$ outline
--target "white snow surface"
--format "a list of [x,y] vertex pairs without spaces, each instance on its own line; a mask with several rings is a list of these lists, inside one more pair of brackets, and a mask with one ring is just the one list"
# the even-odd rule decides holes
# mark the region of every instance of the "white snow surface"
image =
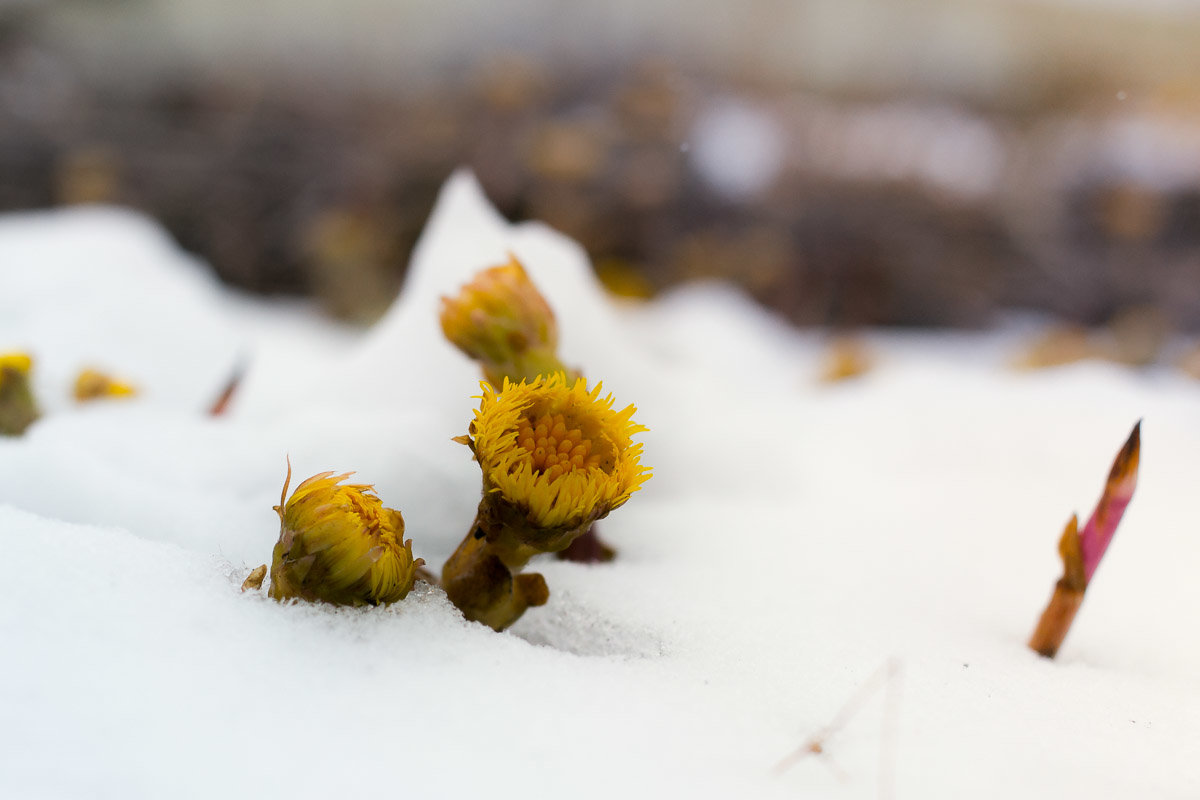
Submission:
[[[1193,508],[1200,437],[1200,386],[1168,370],[1143,372],[1093,363],[1029,374],[1004,367],[1019,333],[868,335],[878,366],[860,379],[829,387],[814,380],[827,343],[819,333],[794,331],[723,285],[694,286],[638,307],[605,298],[581,248],[540,224],[507,225],[490,207],[471,175],[456,174],[444,190],[392,312],[366,333],[327,322],[306,306],[248,299],[217,286],[154,225],[127,212],[99,209],[10,215],[0,221],[0,347],[33,350],[45,416],[22,438],[0,439],[0,535],[7,572],[0,586],[0,797],[329,797],[1180,798],[1200,796],[1200,583],[1192,578],[1200,553]],[[276,602],[238,587],[250,568],[267,560],[279,530],[274,512],[289,454],[297,480],[322,470],[352,470],[406,517],[415,552],[437,570],[468,529],[479,495],[479,469],[450,437],[466,432],[478,387],[476,367],[440,339],[438,298],[514,252],[559,313],[563,356],[638,410],[653,480],[602,525],[620,558],[606,566],[540,561],[552,598],[503,634],[464,621],[439,590],[422,584],[403,603],[363,611]],[[1140,488],[1057,661],[1038,658],[1024,644],[1060,573],[1055,543],[1070,512],[1090,513],[1116,451],[1137,419],[1144,418]],[[128,377],[145,388],[140,399],[76,408],[65,399],[70,377],[85,359]],[[897,672],[811,754],[778,775],[773,767],[823,729],[889,659]],[[215,420],[202,413],[239,362],[250,367],[230,413]]]

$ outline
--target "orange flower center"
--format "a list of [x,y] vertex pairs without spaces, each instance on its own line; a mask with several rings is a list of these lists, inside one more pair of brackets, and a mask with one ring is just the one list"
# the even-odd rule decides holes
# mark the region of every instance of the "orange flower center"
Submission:
[[592,467],[605,468],[605,456],[601,453],[593,453],[593,440],[585,437],[579,428],[570,428],[563,414],[544,413],[537,417],[523,416],[519,424],[517,442],[528,453],[535,472],[542,474],[553,480],[570,471]]

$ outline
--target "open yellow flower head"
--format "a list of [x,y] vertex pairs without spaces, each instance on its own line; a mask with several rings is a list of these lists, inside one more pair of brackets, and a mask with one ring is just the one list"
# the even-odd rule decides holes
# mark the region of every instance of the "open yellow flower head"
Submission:
[[504,375],[534,378],[539,372],[560,370],[556,355],[558,338],[557,325],[551,308],[529,278],[520,262],[511,255],[508,264],[483,270],[453,298],[443,297],[440,318],[443,331],[448,340],[470,357],[482,362],[490,380],[498,384]]
[[0,435],[19,435],[38,418],[39,414],[30,383],[33,360],[28,354],[19,352],[0,353]]
[[[411,540],[403,541],[404,522],[400,512],[385,507],[369,485],[340,483],[351,475],[328,472],[311,477],[300,484],[287,502],[275,508],[281,519],[281,534],[272,556],[270,597],[279,600],[294,598],[353,606],[386,604],[402,600],[413,586],[416,570],[424,561],[412,557]],[[288,482],[282,491],[286,497]]]
[[631,405],[620,411],[614,410],[612,395],[601,398],[601,384],[589,391],[585,378],[569,380],[562,372],[515,384],[506,379],[500,392],[485,382],[468,441],[483,472],[484,503],[501,502],[520,511],[528,525],[540,529],[575,529],[594,522],[625,503],[652,474],[639,463],[643,445],[632,443],[631,436],[647,429],[631,420],[636,408]]
[[84,402],[104,398],[116,398],[133,396],[137,394],[137,389],[131,385],[117,380],[97,370],[87,368],[80,371],[76,379],[74,387],[74,397],[77,402]]

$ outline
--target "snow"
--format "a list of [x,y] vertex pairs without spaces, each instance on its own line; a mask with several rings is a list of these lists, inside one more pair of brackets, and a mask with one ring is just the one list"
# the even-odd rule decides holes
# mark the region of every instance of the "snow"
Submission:
[[[61,407],[77,372],[86,365],[121,371],[136,377],[152,401],[206,407],[214,398],[201,393],[219,386],[232,372],[239,344],[236,331],[226,323],[218,285],[200,263],[179,253],[165,232],[146,219],[127,211],[97,208],[52,214],[32,212],[8,215],[0,220],[0,271],[5,283],[0,296],[0,339],[6,349],[29,349],[38,359],[37,388],[45,406]],[[119,353],[120,364],[108,363]]]
[[[691,286],[639,307],[605,299],[579,247],[541,224],[508,225],[489,207],[471,176],[459,173],[446,186],[393,310],[369,332],[335,325],[304,305],[248,299],[215,285],[152,224],[127,212],[99,209],[20,214],[0,219],[0,345],[33,349],[45,415],[23,438],[0,440],[0,528],[8,574],[1,584],[0,797],[416,796],[561,797],[1193,797],[1200,793],[1200,648],[1188,622],[1200,614],[1200,586],[1190,578],[1200,547],[1191,522],[1200,386],[1165,368],[1140,372],[1097,362],[1026,374],[1005,367],[1025,328],[1015,324],[987,334],[868,333],[877,368],[843,385],[816,382],[826,343],[819,333],[794,331],[724,285]],[[478,388],[476,368],[439,338],[437,299],[513,251],[559,312],[564,357],[638,409],[654,479],[602,527],[621,555],[608,566],[540,561],[552,598],[502,635],[462,620],[438,589],[423,587],[389,609],[348,610],[277,603],[238,588],[250,568],[269,560],[287,455],[300,478],[325,469],[353,470],[405,515],[416,553],[437,569],[467,530],[479,495],[479,470],[450,438],[465,431]],[[1140,417],[1144,444],[1140,487],[1057,661],[1041,660],[1024,645],[1059,573],[1055,544],[1070,513],[1091,511],[1113,456]],[[76,408],[65,399],[70,374],[91,359],[144,387],[140,399]],[[898,671],[812,754],[777,776],[773,767],[815,735],[888,662]],[[213,420],[202,413],[239,362],[249,368],[229,415]]]

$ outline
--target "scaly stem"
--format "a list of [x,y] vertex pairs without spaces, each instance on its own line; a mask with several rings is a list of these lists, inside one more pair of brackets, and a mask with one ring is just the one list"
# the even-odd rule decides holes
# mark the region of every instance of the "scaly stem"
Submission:
[[1060,540],[1059,549],[1064,565],[1064,576],[1057,582],[1051,598],[1027,646],[1043,657],[1053,658],[1062,644],[1082,603],[1087,584],[1079,548],[1078,519],[1073,514]]
[[1029,647],[1044,657],[1053,658],[1062,644],[1082,603],[1087,587],[1111,541],[1136,488],[1140,453],[1140,421],[1118,454],[1110,471],[1103,494],[1082,532],[1078,530],[1078,518],[1073,515],[1060,539],[1059,548],[1064,570],[1029,642]]
[[541,375],[547,375],[557,372],[563,372],[572,377],[577,377],[579,373],[564,366],[554,352],[549,350],[531,348],[515,350],[506,354],[506,358],[497,360],[485,359],[479,362],[487,380],[499,389],[503,384],[504,378],[508,378],[510,382],[531,381]]
[[449,598],[468,620],[483,622],[499,632],[511,625],[530,607],[545,605],[550,595],[543,576],[537,573],[523,574],[519,573],[532,557],[540,553],[557,552],[566,548],[587,529],[587,525],[571,530],[541,530],[530,527],[520,511],[486,496],[481,502],[471,531],[443,567],[442,584]]

